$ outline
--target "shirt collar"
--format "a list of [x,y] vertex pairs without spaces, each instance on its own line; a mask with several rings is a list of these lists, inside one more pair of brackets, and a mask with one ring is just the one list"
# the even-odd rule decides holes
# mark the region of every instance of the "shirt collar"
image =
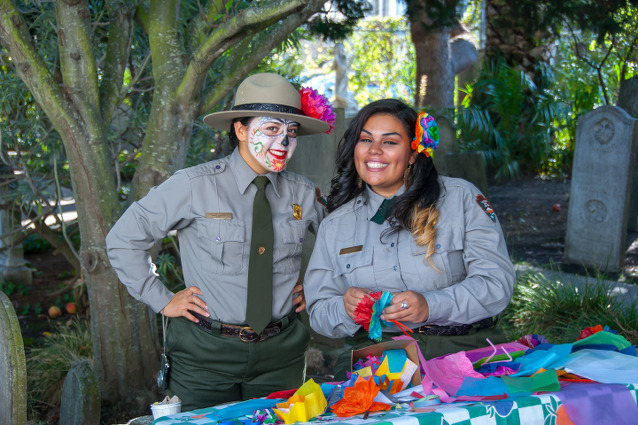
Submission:
[[[364,198],[367,198],[367,201],[363,207],[367,220],[369,220],[375,215],[382,203],[386,198],[374,192],[368,185],[365,190]],[[386,199],[402,195],[405,191],[405,187],[401,186],[394,195]]]
[[[228,162],[229,166],[235,177],[239,192],[243,195],[254,180],[258,175],[244,160],[239,152],[237,147],[231,154]],[[275,193],[277,197],[281,196],[279,191],[280,179],[279,173],[274,172],[270,172],[265,175],[270,181]]]

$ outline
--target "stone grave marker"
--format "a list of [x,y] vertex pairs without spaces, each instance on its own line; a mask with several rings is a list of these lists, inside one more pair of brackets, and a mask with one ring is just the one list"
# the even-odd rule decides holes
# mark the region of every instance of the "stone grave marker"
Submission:
[[11,302],[4,292],[0,291],[0,424],[26,425],[27,404],[26,362],[23,341],[18,319]]
[[638,133],[637,120],[629,116],[623,109],[613,106],[604,106],[594,110],[583,116],[578,121],[572,176],[566,237],[565,256],[567,261],[594,267],[601,271],[619,271],[623,266],[631,186]]
[[61,398],[60,418],[59,425],[100,425],[100,394],[98,380],[97,376],[88,359],[73,362],[73,363],[65,378],[62,389]]

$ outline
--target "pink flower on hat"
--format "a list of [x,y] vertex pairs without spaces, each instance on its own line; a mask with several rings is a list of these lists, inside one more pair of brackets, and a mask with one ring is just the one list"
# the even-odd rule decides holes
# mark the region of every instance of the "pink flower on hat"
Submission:
[[324,121],[330,125],[330,129],[325,134],[330,134],[333,130],[336,116],[331,105],[326,97],[318,93],[317,90],[307,87],[302,87],[299,92],[301,96],[301,109],[306,116]]

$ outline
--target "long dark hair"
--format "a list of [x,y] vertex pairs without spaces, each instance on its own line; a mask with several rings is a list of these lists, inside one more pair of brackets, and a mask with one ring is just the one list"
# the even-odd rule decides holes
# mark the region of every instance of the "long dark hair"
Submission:
[[254,117],[239,117],[241,118],[236,118],[232,120],[229,131],[228,136],[230,143],[233,148],[237,147],[239,143],[236,133],[234,124],[239,121],[244,127],[247,126]]
[[[337,174],[331,181],[331,191],[328,197],[328,211],[331,212],[363,192],[365,188],[364,183],[359,188],[358,177],[354,162],[354,150],[364,126],[370,117],[376,114],[389,114],[402,122],[410,141],[415,137],[415,128],[417,116],[417,112],[398,99],[383,99],[371,103],[360,110],[350,123],[338,145],[336,162]],[[393,233],[401,228],[411,230],[415,213],[434,207],[441,194],[441,190],[438,180],[438,173],[431,158],[422,153],[417,155],[408,175],[406,191],[396,199],[394,211],[390,219]]]

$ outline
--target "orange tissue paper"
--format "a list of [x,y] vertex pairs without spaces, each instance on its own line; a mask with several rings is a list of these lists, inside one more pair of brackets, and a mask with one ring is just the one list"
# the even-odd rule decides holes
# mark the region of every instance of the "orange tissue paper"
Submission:
[[373,412],[385,410],[390,410],[390,405],[378,402],[373,402],[380,389],[376,385],[372,377],[366,378],[359,376],[355,381],[354,386],[345,388],[343,398],[333,405],[331,409],[338,417],[347,417],[368,412]]

